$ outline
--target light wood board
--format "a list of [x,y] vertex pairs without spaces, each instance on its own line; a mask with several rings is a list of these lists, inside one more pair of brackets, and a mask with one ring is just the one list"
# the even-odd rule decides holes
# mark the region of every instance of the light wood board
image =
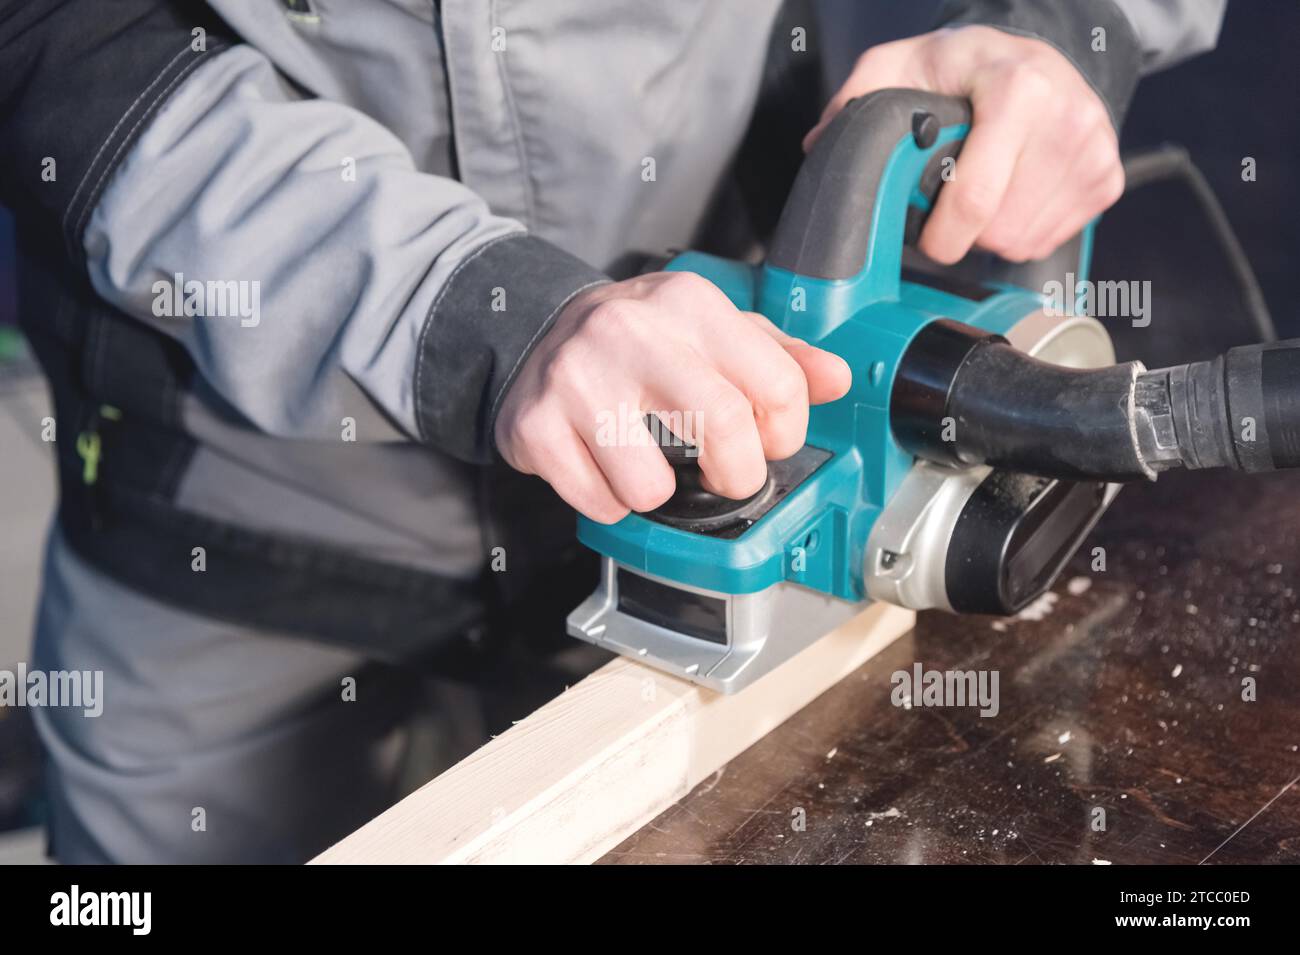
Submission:
[[317,863],[585,863],[594,861],[687,794],[697,784],[913,627],[914,613],[884,604],[876,604],[741,692],[726,697],[624,658],[610,662],[313,860]]

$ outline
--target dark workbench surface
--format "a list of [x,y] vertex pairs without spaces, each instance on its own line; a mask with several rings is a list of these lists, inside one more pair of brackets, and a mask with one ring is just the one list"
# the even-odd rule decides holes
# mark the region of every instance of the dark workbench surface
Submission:
[[[916,629],[744,753],[604,858],[606,862],[980,862],[985,863],[1300,862],[1300,478],[1283,474],[1260,477],[1177,473],[1124,491],[1053,589],[1060,599],[1036,622],[922,613]],[[928,669],[999,670],[1000,713],[981,719],[976,709],[895,707],[890,676],[918,661]],[[1106,572],[1096,574],[1088,566],[1093,546],[1105,547]],[[1256,680],[1256,702],[1243,702],[1243,676]],[[1091,828],[1096,806],[1105,810],[1105,831]],[[792,827],[801,809],[807,815],[804,832]]]

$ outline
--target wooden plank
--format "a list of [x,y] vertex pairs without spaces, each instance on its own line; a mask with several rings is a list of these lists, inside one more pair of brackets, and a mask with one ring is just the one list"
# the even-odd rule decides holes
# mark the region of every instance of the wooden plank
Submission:
[[702,780],[913,627],[914,613],[877,603],[742,692],[727,697],[623,658],[609,663],[313,860],[317,863],[582,863],[594,861],[685,795]]

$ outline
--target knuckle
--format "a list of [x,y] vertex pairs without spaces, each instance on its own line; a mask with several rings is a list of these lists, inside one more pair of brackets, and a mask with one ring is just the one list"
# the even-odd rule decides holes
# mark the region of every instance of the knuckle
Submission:
[[[807,384],[803,374],[797,367],[788,366],[774,372],[765,380],[763,392],[763,405],[771,412],[780,413],[800,409],[808,404]],[[788,364],[793,366],[793,361]]]
[[764,464],[757,462],[751,466],[747,466],[743,469],[744,473],[734,475],[728,482],[723,492],[735,499],[742,499],[752,496],[762,489],[767,477],[767,470]]
[[940,264],[949,265],[953,264],[961,258],[962,253],[960,249],[953,245],[944,243],[941,237],[937,236],[933,229],[927,227],[920,240],[919,247],[923,254]]
[[715,285],[707,279],[696,273],[687,271],[667,273],[669,277],[663,284],[663,289],[666,294],[678,300],[691,300],[698,301],[703,298],[711,298],[720,293]]
[[1104,180],[1099,190],[1099,198],[1106,208],[1118,201],[1123,194],[1125,186],[1125,177],[1122,166],[1116,166]]
[[1083,164],[1086,174],[1094,178],[1111,178],[1111,171],[1121,166],[1118,149],[1114,144],[1105,140],[1094,139],[1089,145],[1083,159]]
[[999,201],[999,197],[987,183],[976,180],[959,180],[952,185],[959,186],[953,192],[954,210],[961,219],[971,223],[981,223],[989,221],[996,213]]
[[673,271],[667,272],[667,284],[671,287],[687,291],[711,288],[713,284],[696,272],[688,271]]
[[1075,111],[1076,121],[1080,127],[1088,130],[1113,131],[1109,112],[1095,95],[1086,99]]
[[540,404],[531,404],[520,409],[508,423],[508,430],[513,440],[526,442],[529,436],[538,432],[544,423],[546,415]]
[[554,461],[560,431],[558,419],[543,404],[536,404],[520,412],[513,421],[511,429],[512,439],[515,444],[527,448],[529,457],[540,467],[544,467]]
[[586,355],[586,350],[569,341],[554,350],[547,358],[541,374],[543,388],[546,392],[567,391],[590,371],[590,365]]
[[1030,62],[1020,61],[1009,66],[1005,78],[1010,90],[1014,95],[1031,100],[1039,101],[1049,98],[1053,88],[1052,81],[1042,69]]
[[806,435],[804,431],[795,429],[790,429],[785,432],[776,436],[771,442],[770,456],[775,460],[783,460],[792,456],[803,447]]
[[1037,251],[1028,245],[1020,244],[1008,248],[998,253],[1003,258],[1010,262],[1018,264],[1034,260],[1037,256]]
[[857,57],[854,68],[854,73],[861,74],[869,74],[882,64],[886,52],[881,44],[869,48]]
[[979,244],[984,248],[1005,258],[1010,258],[1009,253],[1015,248],[1021,237],[1017,231],[1012,229],[1004,222],[995,222],[980,235]]
[[642,317],[633,303],[623,299],[611,299],[597,305],[591,315],[591,330],[601,337],[610,337],[622,339],[639,335],[643,325]]
[[704,427],[715,443],[720,440],[724,441],[742,433],[753,424],[753,409],[741,395],[733,390],[722,390],[708,401]]
[[637,485],[624,496],[624,502],[633,510],[639,512],[652,511],[666,502],[675,491],[675,480],[670,471],[668,474],[657,473],[644,475],[638,481]]

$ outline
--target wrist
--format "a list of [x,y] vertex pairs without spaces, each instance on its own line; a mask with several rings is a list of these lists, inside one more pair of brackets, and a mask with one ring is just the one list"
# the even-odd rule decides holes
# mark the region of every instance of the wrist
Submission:
[[519,232],[488,241],[464,259],[437,295],[421,332],[414,376],[415,417],[421,439],[463,460],[486,464],[493,456],[495,421],[503,399],[526,359],[551,327],[566,304],[583,291],[609,281],[604,274],[544,240]]

